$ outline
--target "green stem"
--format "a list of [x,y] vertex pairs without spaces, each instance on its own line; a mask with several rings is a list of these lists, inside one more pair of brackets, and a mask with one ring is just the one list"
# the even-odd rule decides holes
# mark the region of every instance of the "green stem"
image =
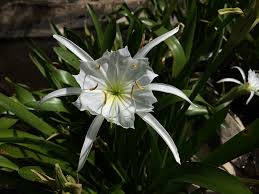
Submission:
[[242,178],[238,177],[238,179],[242,182],[246,184],[253,185],[259,185],[259,180],[247,178]]
[[243,84],[237,87],[232,88],[227,94],[223,96],[217,101],[216,106],[222,104],[226,102],[231,101],[236,98],[245,94],[248,92],[248,85],[249,87],[248,83],[244,83],[246,84]]

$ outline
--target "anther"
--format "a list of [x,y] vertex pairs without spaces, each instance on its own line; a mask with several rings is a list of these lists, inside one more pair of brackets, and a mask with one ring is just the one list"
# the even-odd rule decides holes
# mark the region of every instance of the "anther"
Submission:
[[134,87],[136,85],[132,85],[131,91],[130,94],[131,99],[133,99]]
[[101,65],[100,64],[96,64],[96,68],[97,70],[100,69]]
[[104,94],[105,99],[104,97],[104,102],[103,106],[106,104],[107,100],[107,96],[106,92],[103,92]]
[[135,83],[138,88],[142,90],[144,90],[144,87],[140,85],[142,84],[139,83],[139,81],[135,80]]
[[131,65],[132,69],[137,69],[138,65],[139,64],[133,64]]
[[98,84],[97,82],[95,87],[94,85],[94,87],[89,89],[91,91],[95,90],[98,86]]

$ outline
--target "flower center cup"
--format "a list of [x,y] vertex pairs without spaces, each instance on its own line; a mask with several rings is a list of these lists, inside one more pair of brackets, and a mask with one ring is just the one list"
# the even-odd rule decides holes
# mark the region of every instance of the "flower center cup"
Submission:
[[108,86],[106,90],[107,92],[108,93],[112,95],[117,97],[121,97],[128,92],[126,90],[125,84],[119,83],[114,83],[116,84],[112,84],[111,86]]

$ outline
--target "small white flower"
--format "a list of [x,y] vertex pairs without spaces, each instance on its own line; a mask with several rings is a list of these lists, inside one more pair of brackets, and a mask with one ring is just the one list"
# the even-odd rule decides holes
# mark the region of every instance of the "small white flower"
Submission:
[[82,169],[88,154],[100,128],[104,118],[110,122],[117,124],[125,128],[134,128],[135,113],[137,114],[157,132],[162,137],[169,147],[178,163],[180,163],[179,155],[175,144],[171,137],[161,124],[149,113],[154,109],[152,104],[157,101],[152,92],[156,91],[168,93],[176,95],[191,103],[192,103],[182,91],[173,86],[159,83],[151,83],[153,79],[157,76],[150,67],[148,60],[145,56],[152,48],[176,33],[180,29],[178,27],[158,37],[139,50],[136,55],[132,58],[127,47],[111,52],[105,52],[101,58],[94,60],[83,50],[69,40],[61,36],[54,35],[55,38],[81,59],[80,71],[79,74],[74,76],[81,88],[65,88],[54,91],[43,98],[41,102],[44,102],[49,99],[56,97],[72,95],[79,95],[78,99],[73,104],[82,111],[87,110],[93,115],[97,115],[90,126],[86,135],[79,159],[78,171]]
[[243,81],[243,83],[236,79],[232,78],[225,78],[218,81],[217,83],[228,82],[232,82],[240,85],[247,84],[248,84],[248,88],[247,88],[250,93],[250,95],[246,102],[247,105],[250,102],[254,95],[255,95],[259,96],[259,74],[255,73],[256,72],[250,69],[248,72],[248,77],[246,82],[246,77],[244,72],[243,69],[237,66],[235,66],[231,67],[237,69],[240,73],[242,77]]

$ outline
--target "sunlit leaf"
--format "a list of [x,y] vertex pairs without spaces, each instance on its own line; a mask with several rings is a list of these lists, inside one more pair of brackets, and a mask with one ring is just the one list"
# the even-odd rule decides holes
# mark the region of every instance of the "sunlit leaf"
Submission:
[[4,107],[7,110],[12,112],[18,117],[22,120],[41,132],[46,135],[50,135],[56,131],[55,129],[38,117],[29,111],[21,104],[16,102],[4,95],[0,93],[0,105]]

